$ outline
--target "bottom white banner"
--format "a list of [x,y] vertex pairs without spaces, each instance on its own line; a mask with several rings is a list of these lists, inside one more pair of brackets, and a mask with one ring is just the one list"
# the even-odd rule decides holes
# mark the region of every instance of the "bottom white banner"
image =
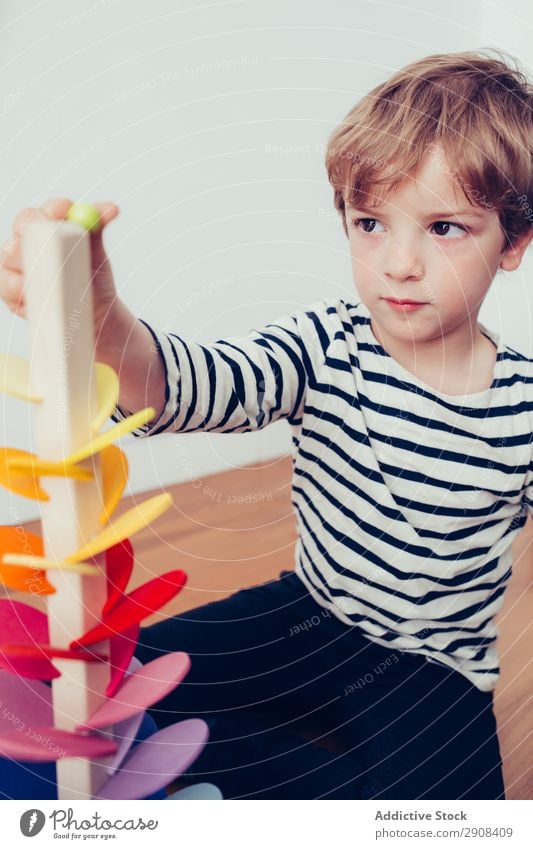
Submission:
[[[533,845],[532,830],[533,803],[529,801],[423,801],[323,801],[233,801],[211,806],[210,800],[168,799],[162,801],[4,801],[0,810],[2,817],[2,845],[8,847],[28,846],[28,840],[35,838],[34,847],[58,846],[60,841],[102,845],[102,841],[117,847],[148,845],[201,847],[214,845],[260,849],[272,849],[273,845],[288,846],[287,841],[298,841],[299,846],[353,847],[359,849],[374,845],[381,847],[433,847],[442,846],[489,847],[498,846],[524,849]],[[209,805],[209,812],[201,811],[199,805]]]

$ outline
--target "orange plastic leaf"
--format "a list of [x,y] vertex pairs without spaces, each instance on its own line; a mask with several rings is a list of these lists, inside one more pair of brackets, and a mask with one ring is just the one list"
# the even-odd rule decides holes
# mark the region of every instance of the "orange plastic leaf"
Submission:
[[0,562],[0,580],[4,586],[14,590],[29,592],[35,595],[48,595],[56,592],[56,589],[47,579],[44,571],[34,568],[23,567]]
[[[33,560],[43,552],[43,545],[42,538],[25,530],[20,526],[0,526],[0,579],[6,587],[17,590],[28,591],[34,594],[43,595],[54,593],[55,589],[47,580],[45,574],[39,567],[35,567],[33,562],[24,564],[27,568],[22,568],[2,559],[6,556],[24,556]],[[36,554],[18,555],[18,552],[32,552]]]

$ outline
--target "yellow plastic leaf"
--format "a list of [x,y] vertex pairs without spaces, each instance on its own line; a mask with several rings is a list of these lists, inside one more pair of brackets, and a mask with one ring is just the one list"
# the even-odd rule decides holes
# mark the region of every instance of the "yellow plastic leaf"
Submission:
[[29,361],[22,357],[0,353],[0,390],[7,394],[11,395],[24,400],[28,400],[34,402],[39,402],[43,399],[32,394],[30,384],[30,368]]
[[172,503],[171,494],[163,493],[149,499],[135,506],[123,514],[115,521],[94,537],[83,547],[73,554],[66,557],[67,562],[75,563],[94,556],[127,538],[151,523],[169,508]]
[[102,450],[100,457],[101,461],[103,496],[103,509],[100,515],[99,520],[102,525],[106,525],[112,514],[116,508],[119,502],[127,481],[128,473],[128,463],[127,458],[123,451],[114,445],[110,445]]
[[94,477],[94,473],[90,470],[64,461],[50,461],[42,459],[28,452],[19,452],[19,456],[8,459],[7,464],[10,471],[35,477],[46,476],[53,476],[70,477],[77,480],[90,480]]
[[44,501],[48,501],[50,496],[41,488],[39,479],[34,476],[32,467],[29,471],[26,467],[22,472],[11,469],[10,465],[11,461],[23,460],[29,456],[27,452],[17,449],[0,447],[0,484],[15,493],[34,499]]
[[12,553],[5,553],[0,559],[1,563],[17,569],[23,572],[23,567],[27,567],[44,571],[49,570],[67,571],[87,575],[96,575],[100,574],[100,570],[96,567],[86,563],[71,563],[58,561],[48,558],[37,556]]
[[142,426],[155,417],[155,409],[151,407],[142,410],[130,416],[116,424],[103,433],[97,436],[86,445],[66,458],[67,464],[74,464],[96,453],[101,451],[116,440],[125,435]]
[[92,423],[92,428],[94,432],[98,431],[110,416],[114,409],[117,403],[119,394],[119,383],[117,374],[110,366],[104,363],[96,363],[96,393],[98,404],[98,412]]

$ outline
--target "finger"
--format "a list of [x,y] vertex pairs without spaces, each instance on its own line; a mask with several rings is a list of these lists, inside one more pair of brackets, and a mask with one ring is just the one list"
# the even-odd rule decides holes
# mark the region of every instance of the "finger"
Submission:
[[20,237],[15,236],[6,241],[2,246],[0,260],[0,266],[9,270],[20,272],[21,270],[20,241]]
[[71,199],[62,197],[58,198],[50,199],[43,203],[41,208],[47,216],[53,219],[62,219],[66,218],[68,212],[73,203]]
[[105,201],[93,204],[100,214],[101,225],[98,231],[93,231],[97,233],[100,231],[120,214],[120,210],[116,203]]
[[119,207],[112,202],[101,202],[93,205],[99,210],[101,218],[101,225],[98,230],[91,232],[91,252],[93,267],[98,270],[102,268],[107,261],[107,254],[103,242],[102,235],[104,227],[118,216],[120,212]]
[[0,294],[3,299],[15,303],[21,299],[23,294],[23,279],[21,274],[11,270],[3,269],[0,273]]

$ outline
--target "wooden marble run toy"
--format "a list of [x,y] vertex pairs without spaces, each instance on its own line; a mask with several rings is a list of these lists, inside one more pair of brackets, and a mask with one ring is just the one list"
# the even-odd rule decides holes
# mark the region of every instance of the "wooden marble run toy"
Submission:
[[[166,727],[132,747],[145,711],[178,685],[190,669],[189,656],[177,650],[142,666],[134,656],[141,621],[178,594],[187,580],[184,571],[172,570],[131,590],[127,589],[135,558],[129,538],[170,508],[171,496],[164,493],[140,502],[114,519],[128,476],[127,458],[114,441],[152,419],[156,412],[149,407],[102,431],[118,399],[118,378],[110,366],[94,362],[93,318],[89,230],[97,226],[93,209],[69,213],[69,221],[40,220],[26,225],[22,248],[26,281],[25,297],[31,345],[30,359],[0,355],[0,385],[4,391],[34,404],[35,454],[9,447],[0,450],[0,483],[13,492],[38,501],[41,508],[42,537],[14,526],[0,527],[0,579],[7,590],[0,602],[0,757],[31,766],[37,762],[56,761],[57,799],[145,799],[188,769],[207,742],[208,727],[201,719],[188,719]],[[45,598],[46,612],[9,597],[11,590]]]

